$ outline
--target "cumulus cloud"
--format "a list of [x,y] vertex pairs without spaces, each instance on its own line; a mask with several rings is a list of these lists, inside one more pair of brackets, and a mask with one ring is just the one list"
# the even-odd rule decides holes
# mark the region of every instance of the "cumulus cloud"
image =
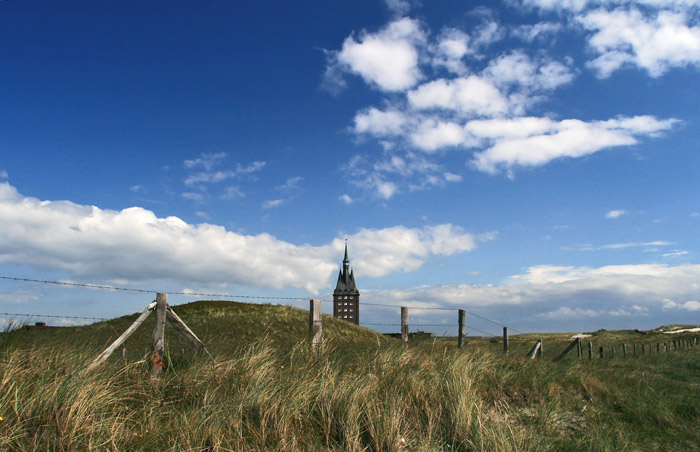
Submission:
[[[670,130],[677,121],[673,119],[661,120],[648,116],[631,117],[606,121],[586,122],[578,120],[546,121],[531,121],[530,125],[532,133],[525,136],[515,137],[509,135],[498,138],[490,137],[495,143],[485,151],[477,152],[472,163],[479,170],[490,173],[496,173],[500,169],[511,170],[515,167],[534,167],[543,165],[553,160],[567,157],[572,158],[586,156],[607,148],[636,144],[638,136],[654,136],[663,131]],[[539,128],[546,124],[550,125],[546,130]],[[504,124],[508,121],[500,121],[499,124]]]
[[[675,119],[641,115],[596,120],[558,119],[552,113],[532,112],[550,98],[555,91],[574,82],[580,71],[571,56],[554,54],[533,47],[565,30],[582,32],[595,56],[589,63],[603,77],[629,64],[645,68],[655,77],[672,67],[700,64],[700,31],[690,11],[700,5],[696,0],[526,0],[520,5],[546,13],[555,12],[559,22],[548,18],[538,23],[503,27],[488,8],[478,8],[469,13],[482,22],[468,28],[446,27],[430,35],[427,24],[407,17],[394,18],[377,32],[364,32],[347,37],[339,50],[330,52],[329,71],[337,74],[355,73],[371,86],[384,92],[381,106],[366,106],[355,114],[350,130],[362,139],[371,138],[392,155],[422,151],[434,162],[439,162],[445,150],[463,152],[472,169],[492,174],[504,173],[512,178],[516,169],[543,166],[556,159],[585,157],[605,149],[633,146],[642,140],[660,136],[679,122]],[[380,199],[389,199],[396,194],[419,187],[441,186],[446,179],[431,173],[418,183],[402,173],[372,172],[368,170],[357,183],[372,189]],[[509,35],[531,45],[504,51],[492,45]]]
[[[316,293],[329,285],[331,276],[337,269],[338,256],[342,255],[344,241],[339,238],[326,245],[295,245],[278,239],[268,234],[242,235],[213,224],[189,224],[176,217],[159,218],[153,212],[137,207],[116,211],[64,201],[44,201],[24,196],[8,183],[0,183],[0,264],[29,266],[46,270],[62,271],[82,280],[113,281],[166,281],[184,284],[234,284],[277,288],[294,287]],[[400,271],[416,271],[428,258],[466,252],[475,248],[480,239],[454,225],[446,224],[419,228],[396,227],[383,229],[363,229],[346,237],[357,249],[355,263],[356,273],[369,277],[377,277]]]
[[616,70],[626,66],[635,66],[645,69],[653,77],[658,77],[673,67],[682,67],[690,65],[700,65],[700,27],[689,25],[690,18],[683,12],[661,11],[651,17],[647,16],[637,9],[619,9],[612,11],[600,9],[587,13],[577,19],[587,29],[593,31],[588,43],[599,56],[589,63],[598,73],[600,77],[608,77]]
[[469,309],[481,308],[495,310],[522,308],[519,312],[528,312],[536,318],[563,319],[578,317],[598,317],[609,316],[625,312],[631,315],[645,315],[662,310],[692,310],[700,307],[700,303],[692,300],[700,299],[700,286],[697,282],[700,275],[700,265],[671,266],[659,264],[643,264],[639,265],[614,265],[595,268],[589,267],[557,266],[543,265],[529,268],[525,273],[514,275],[501,284],[424,286],[403,290],[387,290],[365,293],[364,298],[370,300],[378,300],[415,307],[461,307]]
[[332,58],[329,66],[334,68],[333,74],[337,75],[341,71],[351,72],[362,77],[365,82],[383,91],[402,91],[414,85],[422,76],[419,66],[419,55],[417,47],[422,45],[427,37],[417,21],[409,18],[400,18],[388,24],[377,33],[361,32],[357,40],[351,36],[344,41],[341,50],[331,53]]

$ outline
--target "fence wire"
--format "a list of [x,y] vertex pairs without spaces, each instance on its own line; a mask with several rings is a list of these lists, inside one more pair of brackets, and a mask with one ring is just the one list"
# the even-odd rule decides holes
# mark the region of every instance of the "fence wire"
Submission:
[[[171,295],[178,295],[202,297],[212,297],[232,299],[243,299],[301,301],[310,299],[306,297],[257,296],[221,293],[178,292],[138,288],[131,288],[106,285],[47,280],[19,277],[4,276],[0,275],[0,280],[27,282],[51,285],[74,287],[79,287],[92,289],[156,294],[157,293],[167,293]],[[422,310],[445,311],[456,312],[461,310],[468,314],[483,320],[521,334],[526,334],[526,333],[496,321],[464,309],[454,308],[417,306],[364,302],[358,302],[359,305],[364,306],[382,307],[399,308],[404,307],[414,310]],[[414,325],[419,326],[441,327],[446,325]],[[321,299],[320,301],[328,303],[334,301],[329,299]],[[103,318],[87,318],[85,319],[104,320],[108,320]],[[494,336],[494,335],[472,328],[470,329]],[[60,317],[71,318],[68,316],[55,316]],[[21,317],[24,314],[16,314]]]

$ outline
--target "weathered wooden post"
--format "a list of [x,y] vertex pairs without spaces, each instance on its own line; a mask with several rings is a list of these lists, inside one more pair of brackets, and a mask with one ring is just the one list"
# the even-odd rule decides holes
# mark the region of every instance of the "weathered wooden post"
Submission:
[[579,336],[576,340],[577,344],[577,357],[580,358],[582,357],[582,350],[581,339]]
[[163,293],[157,293],[156,299],[155,318],[155,323],[152,336],[151,373],[151,377],[159,377],[164,370],[165,366],[164,358],[165,328],[167,304],[167,294]]
[[592,342],[589,342],[588,344],[589,360],[592,360],[593,358],[593,347]]
[[465,318],[465,310],[460,309],[458,312],[458,349],[462,349],[464,345],[464,338],[466,333]]
[[611,347],[611,358],[615,358],[616,354],[615,346],[613,344]]
[[401,337],[403,346],[407,346],[408,342],[409,334],[409,314],[408,307],[401,307]]
[[504,353],[508,353],[509,340],[508,333],[508,329],[507,327],[503,327],[503,349]]
[[637,348],[636,344],[633,344],[633,356],[637,357]]
[[627,358],[627,348],[626,344],[623,344],[623,357]]
[[542,341],[538,339],[538,340],[531,350],[528,354],[528,358],[532,360],[533,359],[537,356],[539,350],[540,354],[541,352]]
[[604,346],[600,346],[599,350],[600,358],[603,359],[604,357]]
[[660,344],[658,341],[656,345],[657,351],[657,353],[660,353],[661,349]]
[[311,338],[312,351],[315,357],[318,353],[322,342],[323,333],[321,311],[321,301],[316,299],[310,299],[309,322],[309,335]]

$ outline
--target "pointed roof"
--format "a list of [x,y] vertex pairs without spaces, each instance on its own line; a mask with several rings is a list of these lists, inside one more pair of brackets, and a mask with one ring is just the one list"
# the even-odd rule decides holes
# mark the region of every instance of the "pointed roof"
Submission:
[[347,293],[360,294],[356,286],[354,277],[354,273],[350,267],[348,256],[347,240],[346,239],[345,247],[345,251],[342,269],[339,271],[337,283],[336,288],[333,294],[342,293]]

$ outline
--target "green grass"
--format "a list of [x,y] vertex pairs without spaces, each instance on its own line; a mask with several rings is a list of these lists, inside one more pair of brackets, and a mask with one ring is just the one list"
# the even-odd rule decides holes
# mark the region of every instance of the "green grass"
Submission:
[[[89,362],[133,321],[136,315],[84,327],[37,331],[21,330],[0,334],[0,450],[25,451],[41,450],[170,451],[666,451],[700,451],[700,409],[696,402],[700,379],[700,347],[622,358],[621,348],[616,359],[577,359],[575,350],[558,363],[551,360],[571,340],[564,335],[540,335],[546,347],[542,359],[528,360],[523,357],[536,337],[511,337],[511,352],[504,357],[501,343],[473,338],[459,351],[453,340],[430,340],[415,342],[403,349],[397,341],[333,318],[324,318],[324,343],[318,357],[313,357],[306,337],[309,313],[291,307],[220,302],[199,302],[174,308],[206,344],[214,357],[192,356],[171,329],[166,332],[171,365],[163,378],[151,380],[143,349],[150,344],[152,321],[147,321],[127,343],[126,361],[119,352],[94,373],[84,372]],[[591,340],[597,345],[656,342],[670,337],[624,332],[598,332]]]

